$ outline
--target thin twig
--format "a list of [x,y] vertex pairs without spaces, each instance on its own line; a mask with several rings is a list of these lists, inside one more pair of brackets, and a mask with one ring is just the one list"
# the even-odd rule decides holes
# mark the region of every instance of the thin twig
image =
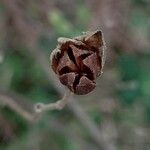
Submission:
[[38,103],[34,106],[36,107],[34,108],[36,113],[40,113],[44,111],[53,110],[59,110],[63,109],[70,99],[71,93],[71,91],[67,90],[62,99],[61,99],[54,103],[45,104],[43,103]]
[[45,112],[43,111],[54,110],[60,110],[64,108],[65,106],[69,101],[72,94],[69,90],[66,90],[66,93],[65,93],[63,98],[59,100],[54,103],[45,104],[43,103],[38,103],[35,105],[34,105],[31,103],[27,106],[29,106],[31,110],[34,106],[34,113],[33,111],[32,112],[27,109],[24,104],[20,103],[19,103],[17,99],[22,102],[26,101],[26,105],[29,100],[24,100],[24,99],[19,97],[15,95],[15,98],[11,95],[1,91],[0,89],[0,106],[4,107],[6,106],[8,107],[18,114],[22,117],[29,122],[32,122],[39,118],[40,113]]
[[18,114],[26,120],[30,122],[33,122],[34,118],[34,115],[26,110],[22,107],[11,97],[7,95],[0,93],[0,105],[4,106],[8,106],[10,108],[15,112],[17,112],[17,114]]

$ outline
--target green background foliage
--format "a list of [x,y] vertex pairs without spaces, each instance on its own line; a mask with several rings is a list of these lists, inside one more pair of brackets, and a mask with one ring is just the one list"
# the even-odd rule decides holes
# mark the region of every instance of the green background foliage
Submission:
[[[112,40],[112,48],[106,34],[107,56],[103,77],[96,82],[98,82],[96,90],[88,96],[76,97],[96,125],[101,126],[110,119],[116,127],[117,131],[117,137],[116,141],[118,149],[130,149],[134,150],[139,143],[138,139],[142,141],[140,150],[146,150],[150,149],[150,80],[150,47],[146,46],[146,41],[150,40],[150,15],[148,7],[150,1],[142,0],[128,0],[130,11],[127,17],[126,28],[123,32],[128,31],[130,39],[134,39],[136,36],[140,36],[143,44],[140,48],[138,42],[133,44],[130,42],[126,44],[133,50],[128,50],[123,41],[121,44]],[[48,112],[38,121],[34,123],[29,123],[10,108],[6,106],[0,106],[0,150],[26,150],[30,149],[41,150],[75,150],[86,149],[88,144],[95,150],[99,148],[90,136],[88,132],[75,117],[67,107],[61,111],[56,111]],[[30,47],[27,46],[26,40],[15,26],[15,24],[11,19],[8,4],[13,6],[13,2],[8,1],[0,3],[0,22],[2,22],[0,29],[0,89],[8,91],[12,91],[21,95],[27,99],[27,103],[34,103],[38,102],[49,103],[58,100],[60,96],[57,91],[49,81],[40,65],[40,61],[36,61],[29,51]],[[47,5],[42,3],[50,2],[46,0],[41,3],[33,1],[29,2],[20,2],[16,1],[22,10],[23,7],[23,15],[26,16],[28,25],[33,23],[37,25],[37,32],[40,32],[36,36],[38,39],[37,47],[46,55],[46,62],[49,63],[49,56],[51,52],[57,45],[57,38],[62,36],[69,37],[73,37],[79,35],[84,31],[95,29],[90,23],[92,19],[96,21],[100,18],[94,16],[94,11],[99,15],[98,11],[104,7],[104,0],[98,1],[97,0],[93,3],[81,1],[71,2],[67,2],[53,1]],[[144,139],[133,131],[138,130],[143,133]],[[99,19],[99,24],[95,24],[97,28],[104,28]],[[34,33],[30,33],[31,41]],[[111,130],[115,132],[109,121]],[[106,75],[112,82],[107,81]],[[104,12],[102,16],[107,17]],[[22,30],[29,30],[22,27]],[[105,99],[109,102],[105,104]],[[50,8],[43,7],[45,5]],[[132,33],[135,33],[132,38]]]

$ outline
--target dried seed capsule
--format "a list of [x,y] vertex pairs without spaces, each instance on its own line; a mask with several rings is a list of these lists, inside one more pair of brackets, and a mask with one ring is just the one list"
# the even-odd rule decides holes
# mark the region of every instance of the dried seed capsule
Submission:
[[105,45],[104,39],[101,31],[96,31],[92,32],[87,32],[82,35],[83,36],[76,37],[72,39],[64,38],[59,38],[58,41],[58,45],[56,49],[52,52],[50,57],[51,65],[53,70],[58,76],[61,83],[66,86],[73,92],[76,94],[81,95],[87,94],[93,90],[95,88],[96,84],[96,78],[101,75],[105,59],[104,55]]

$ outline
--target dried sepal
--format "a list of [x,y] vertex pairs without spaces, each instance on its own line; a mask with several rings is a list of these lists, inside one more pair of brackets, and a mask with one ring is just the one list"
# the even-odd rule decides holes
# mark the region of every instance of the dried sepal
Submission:
[[105,44],[102,33],[101,31],[97,30],[98,31],[91,32],[87,32],[80,36],[76,37],[72,39],[66,38],[58,38],[58,45],[56,49],[52,52],[50,57],[51,65],[53,70],[58,76],[61,83],[66,86],[73,92],[76,94],[81,95],[87,94],[93,90],[95,88],[96,84],[96,78],[101,75],[105,60],[104,52],[105,50]]

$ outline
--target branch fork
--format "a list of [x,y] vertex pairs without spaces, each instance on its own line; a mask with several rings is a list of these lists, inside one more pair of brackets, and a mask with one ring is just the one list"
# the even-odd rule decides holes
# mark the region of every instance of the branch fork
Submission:
[[54,103],[45,104],[43,103],[39,103],[35,104],[34,109],[36,113],[41,113],[45,111],[54,110],[62,110],[66,105],[69,101],[72,94],[72,92],[70,91],[66,91],[66,92],[63,97],[63,98]]

